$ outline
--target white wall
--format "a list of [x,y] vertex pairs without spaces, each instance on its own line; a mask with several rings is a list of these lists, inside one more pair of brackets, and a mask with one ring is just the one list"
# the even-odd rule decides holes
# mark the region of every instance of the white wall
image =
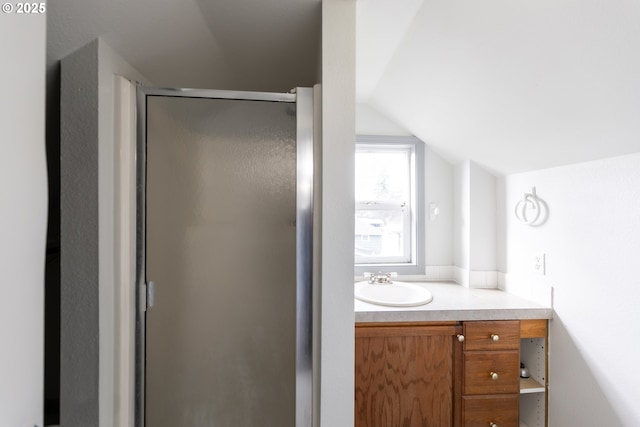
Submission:
[[473,276],[473,272],[496,271],[497,267],[496,255],[496,178],[492,174],[473,162],[469,162],[470,169],[469,173],[470,199],[470,252],[469,267]]
[[[426,239],[425,244],[427,276],[439,280],[448,280],[452,278],[451,267],[454,263],[453,258],[453,205],[454,201],[453,190],[453,166],[426,145],[425,150],[425,193]],[[438,208],[439,212],[433,219],[429,219],[429,206],[432,202]],[[436,277],[434,269],[429,267],[437,267],[439,271]]]
[[466,270],[470,268],[469,258],[470,254],[469,242],[470,236],[470,195],[469,176],[470,170],[469,161],[457,164],[454,168],[453,189],[454,200],[453,203],[453,245],[454,265],[458,268]]
[[322,5],[323,10],[322,75],[322,240],[321,340],[321,377],[320,422],[323,427],[353,426],[354,409],[354,317],[353,300],[354,254],[353,240],[354,226],[354,210],[355,93],[355,0],[323,0]]
[[454,201],[453,224],[454,280],[465,286],[475,288],[498,288],[497,262],[496,258],[497,238],[497,221],[496,216],[497,196],[496,192],[497,184],[496,177],[474,162],[468,160],[456,165],[454,169]]
[[[505,220],[500,229],[500,264],[507,277],[507,282],[527,282],[533,287],[553,286],[553,304],[555,312],[550,328],[549,425],[553,427],[606,425],[631,427],[640,425],[640,389],[636,369],[640,355],[640,309],[640,276],[638,272],[640,243],[640,153],[631,155],[508,176],[501,182],[500,206]],[[548,221],[539,227],[528,227],[517,222],[513,213],[514,204],[536,185],[538,195],[548,206]],[[541,252],[546,253],[547,276],[533,278],[531,272],[532,255]]]
[[0,102],[0,225],[0,354],[0,426],[43,426],[43,362],[44,264],[47,214],[47,192],[45,150],[45,16],[1,13],[0,18],[0,51],[3,57],[3,64],[0,68],[0,81],[2,85],[2,96]]
[[356,106],[356,133],[359,135],[374,135],[397,136],[411,136],[411,133],[388,118],[366,103],[358,103]]

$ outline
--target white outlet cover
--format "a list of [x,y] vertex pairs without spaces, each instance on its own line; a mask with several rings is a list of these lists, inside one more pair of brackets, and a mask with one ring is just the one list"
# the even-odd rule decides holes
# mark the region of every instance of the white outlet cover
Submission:
[[538,254],[534,254],[533,258],[532,271],[534,274],[541,275],[545,275],[545,254],[543,253],[536,253]]

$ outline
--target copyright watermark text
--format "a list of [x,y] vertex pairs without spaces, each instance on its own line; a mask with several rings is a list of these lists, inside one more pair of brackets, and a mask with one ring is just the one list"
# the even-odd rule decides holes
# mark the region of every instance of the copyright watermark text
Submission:
[[1,7],[3,13],[8,14],[13,14],[11,13],[20,14],[44,14],[46,11],[46,3],[3,3]]

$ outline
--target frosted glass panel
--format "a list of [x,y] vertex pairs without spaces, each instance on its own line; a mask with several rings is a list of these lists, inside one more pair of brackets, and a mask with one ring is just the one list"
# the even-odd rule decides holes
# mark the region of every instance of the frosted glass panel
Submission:
[[156,283],[155,302],[146,317],[146,425],[150,427],[200,427],[287,427],[295,424],[296,218],[296,124],[294,103],[148,96],[147,101],[147,279]]

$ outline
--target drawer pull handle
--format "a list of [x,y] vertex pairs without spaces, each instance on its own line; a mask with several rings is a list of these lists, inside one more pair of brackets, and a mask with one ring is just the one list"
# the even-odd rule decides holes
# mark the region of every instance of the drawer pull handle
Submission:
[[495,342],[499,341],[499,335],[495,334],[491,334],[491,340]]
[[490,372],[490,375],[491,379],[495,381],[499,379],[499,377],[498,373],[494,372]]
[[489,424],[490,427],[497,427],[499,426],[495,423],[491,422]]
[[459,342],[464,342],[465,338],[463,334],[457,334],[457,338]]

